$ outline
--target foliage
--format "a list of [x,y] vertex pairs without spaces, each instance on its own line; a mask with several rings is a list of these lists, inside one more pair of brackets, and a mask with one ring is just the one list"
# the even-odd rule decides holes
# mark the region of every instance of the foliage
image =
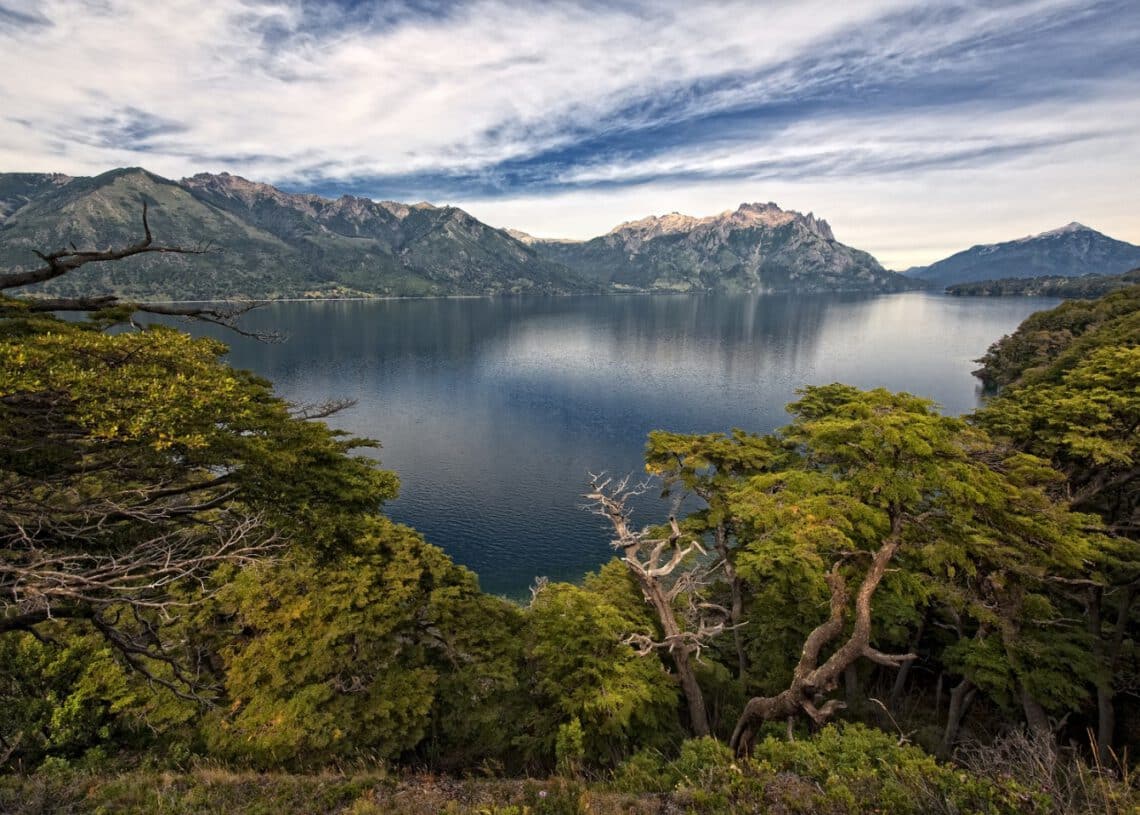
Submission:
[[[1054,484],[1053,493],[1075,510],[1098,514],[1109,536],[1082,568],[1056,572],[1057,587],[1039,602],[1087,619],[1088,636],[1083,643],[1049,632],[1038,637],[1035,650],[1062,671],[1067,660],[1081,667],[1079,680],[1089,681],[1087,667],[1092,662],[1097,693],[1097,739],[1099,752],[1106,753],[1114,741],[1116,689],[1133,682],[1127,674],[1135,672],[1135,602],[1140,581],[1140,491],[1137,430],[1140,415],[1140,285],[1091,302],[1066,304],[1031,317],[1012,335],[995,344],[983,359],[982,379],[1007,387],[974,417],[978,424],[1018,448],[1049,460],[1066,478]],[[1061,589],[1065,583],[1084,586],[1083,597]]]
[[585,757],[583,732],[579,719],[575,717],[568,722],[559,726],[555,746],[556,769],[560,775],[569,776],[577,776],[581,771]]
[[198,708],[169,693],[157,693],[140,675],[125,668],[102,637],[72,623],[60,622],[41,626],[40,638],[22,632],[0,638],[0,731],[5,738],[19,740],[19,756],[25,766],[33,766],[51,756],[98,768],[107,748],[156,751],[162,747],[159,737],[192,732]]
[[[0,647],[20,651],[0,669],[11,692],[29,705],[21,724],[8,716],[0,740],[16,746],[4,756],[34,756],[38,749],[72,751],[101,738],[113,742],[142,723],[155,732],[192,717],[193,701],[208,704],[218,690],[217,627],[187,625],[188,613],[228,580],[236,566],[280,557],[289,541],[316,555],[353,545],[383,501],[395,495],[396,477],[348,451],[365,443],[295,417],[264,381],[223,364],[224,345],[164,328],[117,334],[103,333],[101,321],[75,324],[14,309],[0,324],[0,508],[5,557],[0,562],[0,633],[7,632]],[[50,701],[51,710],[37,711],[36,695]],[[154,694],[158,686],[172,690],[180,699]],[[37,680],[52,685],[35,691]],[[33,634],[40,644],[16,632]]]
[[1053,309],[1036,313],[1027,318],[1014,333],[993,344],[979,361],[983,366],[975,373],[989,389],[994,390],[1016,383],[1025,384],[1042,379],[1055,379],[1095,348],[1116,344],[1133,345],[1140,334],[1140,286],[1135,286],[1092,301],[1068,301]]
[[[495,713],[505,692],[514,689],[515,678],[508,644],[512,615],[501,613],[492,598],[479,598],[473,575],[455,565],[412,530],[376,516],[351,552],[329,560],[297,554],[278,564],[244,571],[225,592],[220,603],[237,636],[224,652],[229,707],[210,730],[210,747],[220,755],[244,758],[261,766],[320,765],[335,758],[357,756],[394,757],[419,745],[433,726],[436,732],[436,750],[444,754],[466,738],[488,739],[487,754],[495,755],[495,732],[502,729]],[[506,661],[496,662],[498,648],[507,651]]]
[[1113,344],[1097,348],[1070,367],[1053,376],[1013,388],[996,399],[978,416],[978,421],[995,434],[1005,437],[1022,448],[1053,461],[1068,478],[1070,504],[1079,510],[1101,514],[1109,525],[1127,532],[1134,526],[1139,499],[1135,476],[1140,458],[1140,441],[1135,430],[1140,423],[1140,347]]
[[567,584],[548,584],[539,589],[527,610],[524,636],[528,665],[527,672],[534,697],[529,714],[526,743],[539,756],[553,756],[558,728],[576,719],[580,724],[585,754],[593,763],[603,766],[617,762],[637,745],[666,743],[678,735],[677,710],[679,695],[675,682],[658,662],[639,658],[622,640],[629,628],[620,610],[586,589]]
[[889,812],[894,813],[968,812],[1011,813],[1049,812],[1045,791],[1010,781],[991,780],[939,762],[917,747],[899,744],[895,737],[862,725],[828,726],[810,738],[792,741],[770,737],[757,744],[752,759],[735,759],[724,745],[712,739],[686,741],[676,759],[650,751],[641,751],[618,768],[611,783],[617,789],[631,793],[671,793],[690,813],[726,813],[744,811],[823,813]]

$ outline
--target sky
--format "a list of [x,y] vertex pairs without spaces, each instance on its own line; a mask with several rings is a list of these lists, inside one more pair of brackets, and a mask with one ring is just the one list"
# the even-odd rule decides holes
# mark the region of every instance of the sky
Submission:
[[1009,0],[946,2],[891,0],[521,2],[425,0],[310,2],[306,0],[0,0],[0,170],[92,175],[120,166],[141,166],[166,177],[226,171],[293,191],[458,205],[488,223],[548,237],[589,238],[628,220],[676,211],[701,216],[767,200],[828,219],[839,240],[872,253],[889,269],[926,264],[974,244],[1013,239],[1078,221],[1122,240],[1140,244],[1140,0]]

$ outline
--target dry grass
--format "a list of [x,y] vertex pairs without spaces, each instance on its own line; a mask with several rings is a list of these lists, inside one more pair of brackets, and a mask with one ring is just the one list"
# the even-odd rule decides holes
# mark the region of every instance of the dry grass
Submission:
[[988,745],[972,744],[959,749],[955,759],[974,774],[995,778],[1010,777],[1028,787],[1046,792],[1051,798],[1055,815],[1140,815],[1140,789],[1136,775],[1129,767],[1127,753],[1102,756],[1097,749],[1094,735],[1089,732],[1090,760],[1086,760],[1076,750],[1060,748],[1052,734],[1017,729],[1004,734]]

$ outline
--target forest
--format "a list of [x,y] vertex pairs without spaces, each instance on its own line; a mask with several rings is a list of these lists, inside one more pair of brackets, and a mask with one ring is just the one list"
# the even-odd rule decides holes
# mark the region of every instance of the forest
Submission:
[[[117,250],[41,254],[42,268],[0,277],[0,812],[463,812],[503,815],[626,812],[1138,812],[1132,749],[1140,741],[1138,454],[1140,419],[1140,285],[1036,314],[985,353],[978,375],[991,395],[973,415],[949,417],[922,396],[834,384],[803,388],[775,433],[650,434],[643,474],[584,477],[582,498],[612,530],[615,558],[576,584],[537,581],[526,604],[480,592],[478,577],[383,512],[399,480],[362,451],[377,442],[346,436],[322,423],[341,404],[289,405],[264,380],[226,365],[224,344],[131,318],[147,310],[237,325],[237,311],[132,304],[112,297],[40,300],[20,295],[20,288],[133,255],[191,251],[154,243],[144,215],[144,239]],[[683,517],[633,518],[629,499],[646,489],[695,498],[701,508]]]

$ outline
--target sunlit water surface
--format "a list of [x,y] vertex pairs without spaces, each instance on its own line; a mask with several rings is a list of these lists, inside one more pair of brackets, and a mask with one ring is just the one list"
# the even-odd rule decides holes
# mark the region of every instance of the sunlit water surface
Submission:
[[[332,397],[356,399],[356,404],[329,423],[383,442],[377,456],[401,477],[401,496],[386,507],[392,517],[415,527],[479,575],[484,590],[519,597],[538,575],[574,581],[613,555],[602,522],[581,508],[588,472],[643,473],[642,451],[650,429],[708,433],[738,427],[763,433],[786,423],[785,406],[803,385],[840,381],[866,388],[881,386],[928,396],[954,415],[972,410],[979,402],[974,360],[1033,311],[1054,305],[1053,299],[960,298],[908,292],[894,295],[644,296],[312,302],[271,304],[246,316],[245,325],[285,331],[288,341],[268,346],[221,331],[190,330],[219,337],[232,345],[231,362],[271,379],[282,397],[310,403]],[[639,504],[638,523],[661,520],[655,497]]]

